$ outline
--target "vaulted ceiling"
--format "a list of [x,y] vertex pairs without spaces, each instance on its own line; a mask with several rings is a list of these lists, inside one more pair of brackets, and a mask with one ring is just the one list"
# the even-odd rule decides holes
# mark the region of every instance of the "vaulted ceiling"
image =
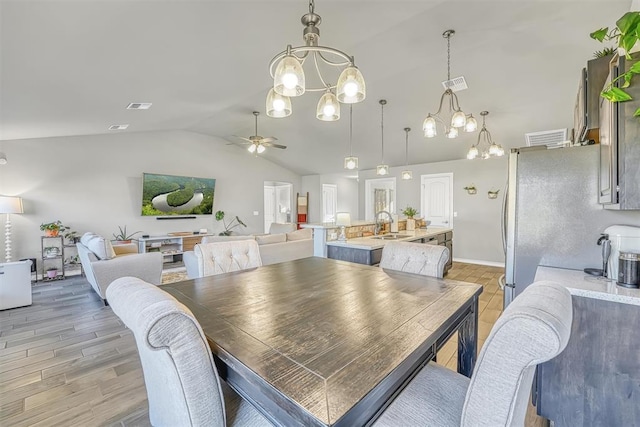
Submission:
[[[236,142],[232,135],[253,135],[253,110],[264,112],[266,94],[272,82],[268,69],[269,60],[288,45],[303,45],[300,18],[308,9],[307,1],[188,1],[123,0],[119,1],[1,1],[0,6],[0,140],[105,134],[110,124],[131,124],[125,132],[184,129]],[[367,100],[354,106],[353,151],[360,159],[360,169],[372,169],[381,159],[380,98],[387,99],[384,122],[385,162],[395,167],[405,163],[405,127],[412,127],[409,142],[409,163],[425,163],[463,158],[478,134],[465,134],[451,141],[442,136],[425,140],[420,129],[425,115],[436,111],[446,76],[446,42],[441,33],[450,28],[457,32],[451,41],[451,77],[463,75],[470,88],[458,93],[462,110],[479,118],[481,110],[489,110],[487,125],[494,139],[506,148],[522,146],[526,132],[572,127],[574,102],[581,68],[602,45],[588,38],[591,31],[611,24],[631,7],[631,1],[604,0],[596,1],[397,1],[317,0],[314,11],[322,16],[320,44],[334,47],[353,55],[367,82]],[[348,150],[348,106],[343,106],[341,121],[328,123],[315,119],[317,92],[293,99],[293,115],[277,120],[261,114],[259,125],[260,135],[277,137],[287,150],[268,149],[263,156],[301,174],[345,172],[341,165]],[[129,102],[153,102],[153,107],[145,112],[124,109]]]

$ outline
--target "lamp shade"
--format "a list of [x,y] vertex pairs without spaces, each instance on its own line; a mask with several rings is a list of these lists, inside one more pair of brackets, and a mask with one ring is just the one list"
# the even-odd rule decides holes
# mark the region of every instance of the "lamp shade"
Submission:
[[9,196],[0,196],[0,213],[10,214],[17,213],[23,213],[23,206],[21,197]]
[[339,226],[350,226],[351,224],[351,220],[350,213],[348,212],[337,212],[336,215],[336,225]]

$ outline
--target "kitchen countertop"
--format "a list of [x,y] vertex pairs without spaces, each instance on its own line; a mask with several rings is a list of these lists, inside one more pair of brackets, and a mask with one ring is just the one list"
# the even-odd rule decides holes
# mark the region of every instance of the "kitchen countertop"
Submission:
[[[304,223],[300,224],[301,229],[302,228],[325,229],[336,229],[342,227],[338,225],[333,222],[329,222],[327,223]],[[377,223],[372,220],[352,220],[350,227],[374,225]]]
[[592,276],[588,275],[582,271],[558,268],[539,266],[536,272],[535,281],[546,280],[554,281],[566,286],[572,295],[640,306],[640,289],[626,288],[617,285],[615,281],[601,277]]
[[372,236],[349,239],[345,241],[328,241],[325,243],[329,246],[333,246],[369,250],[373,250],[381,248],[389,241],[411,241],[420,238],[436,236],[443,233],[453,231],[451,228],[446,228],[430,227],[426,229],[420,229],[413,231],[407,231],[403,230],[397,233],[388,233],[384,236],[393,234],[406,235],[409,237],[398,239],[392,239],[388,240],[376,239]]

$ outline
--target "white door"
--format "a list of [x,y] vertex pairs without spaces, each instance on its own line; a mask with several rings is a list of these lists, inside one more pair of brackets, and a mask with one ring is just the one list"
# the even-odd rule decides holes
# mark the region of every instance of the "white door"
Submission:
[[268,233],[271,223],[275,222],[276,220],[275,216],[276,212],[275,193],[275,186],[269,185],[265,185],[264,188],[264,232]]
[[453,202],[452,197],[453,173],[421,175],[421,208],[419,215],[424,217],[424,219],[431,222],[430,226],[453,228]]
[[323,184],[322,186],[323,222],[328,223],[335,222],[337,207],[337,185],[331,184]]
[[373,220],[376,212],[383,211],[387,211],[392,214],[396,213],[396,177],[388,178],[367,179],[365,182],[365,220]]

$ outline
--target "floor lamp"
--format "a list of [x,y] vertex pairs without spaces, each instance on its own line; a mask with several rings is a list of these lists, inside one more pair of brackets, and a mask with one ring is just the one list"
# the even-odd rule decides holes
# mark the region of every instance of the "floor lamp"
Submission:
[[4,196],[0,196],[0,213],[6,214],[5,235],[5,258],[6,262],[11,262],[12,255],[11,254],[11,224],[10,215],[16,213],[23,213],[23,206],[21,197]]

